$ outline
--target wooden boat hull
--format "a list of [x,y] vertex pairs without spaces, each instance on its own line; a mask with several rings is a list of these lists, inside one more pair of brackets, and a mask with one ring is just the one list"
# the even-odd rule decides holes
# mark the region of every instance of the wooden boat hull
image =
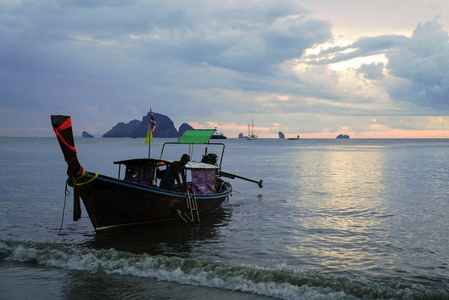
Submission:
[[[85,171],[79,163],[73,137],[71,121],[70,117],[57,115],[51,117],[53,127],[68,167],[67,171],[68,181],[74,189],[74,221],[79,220],[80,206],[77,195],[79,195],[83,202],[92,223],[96,231],[118,227],[180,219],[192,222],[200,222],[200,216],[218,208],[232,194],[232,187],[228,182],[224,182],[220,177],[216,177],[212,190],[205,189],[195,195],[190,192],[178,192],[161,189],[151,183],[155,172],[145,173],[149,165],[154,166],[165,162],[160,160],[155,161],[151,159],[145,160],[140,159],[117,162],[128,164],[130,172],[145,172],[136,177],[142,178],[142,182],[133,182],[131,178],[138,173],[132,173],[130,177],[122,180]],[[201,187],[195,182],[194,189]],[[213,173],[218,167],[213,166]],[[149,180],[146,175],[151,175]]]
[[[185,193],[168,191],[155,187],[150,187],[112,178],[105,176],[99,175],[94,179],[86,184],[78,186],[80,196],[89,215],[91,221],[96,231],[118,227],[173,220],[179,220],[183,217],[197,219],[195,210],[191,210],[187,203],[188,197]],[[195,195],[197,209],[200,216],[210,212],[218,208],[230,195],[232,191],[231,185],[222,181],[223,187],[223,192],[214,194],[204,195]],[[85,180],[88,181],[96,176],[92,173],[86,173]],[[194,199],[192,194],[190,198]]]

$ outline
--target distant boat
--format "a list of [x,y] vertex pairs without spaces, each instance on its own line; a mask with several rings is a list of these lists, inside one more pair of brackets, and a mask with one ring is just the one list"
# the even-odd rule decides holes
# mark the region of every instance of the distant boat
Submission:
[[211,139],[227,139],[227,138],[223,133],[218,131],[216,126],[215,129],[216,130],[212,136],[211,135]]
[[349,135],[339,134],[341,135],[339,135],[335,138],[340,139],[349,139],[350,138]]
[[253,121],[252,119],[251,132],[250,134],[250,124],[248,124],[248,136],[245,138],[248,140],[254,140],[258,138],[258,136],[256,135],[254,135],[253,130]]
[[288,138],[288,140],[299,140],[300,137],[299,136],[298,134],[296,138]]

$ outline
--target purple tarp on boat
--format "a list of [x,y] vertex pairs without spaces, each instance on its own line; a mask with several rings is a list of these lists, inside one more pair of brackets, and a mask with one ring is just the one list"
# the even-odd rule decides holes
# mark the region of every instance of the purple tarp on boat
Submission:
[[216,173],[214,169],[193,169],[191,170],[192,180],[192,187],[193,191],[197,194],[209,194],[216,193]]

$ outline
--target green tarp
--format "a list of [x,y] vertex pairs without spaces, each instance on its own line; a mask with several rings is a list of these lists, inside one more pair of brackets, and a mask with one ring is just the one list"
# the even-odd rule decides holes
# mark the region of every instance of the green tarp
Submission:
[[180,144],[203,144],[208,143],[209,140],[215,131],[215,129],[195,129],[191,130],[188,130],[178,139],[177,143]]

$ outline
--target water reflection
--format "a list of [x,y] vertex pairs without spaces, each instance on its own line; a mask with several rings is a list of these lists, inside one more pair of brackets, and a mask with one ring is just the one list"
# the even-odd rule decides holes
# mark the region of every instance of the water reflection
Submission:
[[96,249],[108,249],[112,248],[116,250],[139,254],[146,253],[153,255],[174,255],[184,257],[194,248],[195,242],[200,241],[205,242],[205,241],[217,239],[220,231],[220,228],[227,225],[231,217],[231,209],[221,207],[215,211],[202,217],[200,224],[187,224],[181,220],[172,222],[167,222],[151,224],[133,227],[126,227],[108,232],[103,232],[97,233],[94,240],[86,242],[85,244]]
[[288,250],[293,256],[302,257],[306,252],[308,257],[314,257],[317,261],[308,261],[312,265],[325,266],[330,269],[336,268],[340,270],[345,267],[355,270],[360,269],[375,268],[380,249],[385,246],[386,241],[371,234],[382,229],[382,221],[390,216],[383,211],[382,201],[385,188],[383,175],[384,165],[384,153],[378,149],[374,149],[346,146],[336,148],[332,151],[308,151],[300,153],[297,158],[301,160],[302,172],[294,177],[301,179],[298,184],[301,188],[300,197],[290,201],[303,212],[296,215],[295,222],[299,228],[294,233],[294,237],[297,241],[295,246],[287,246]]

